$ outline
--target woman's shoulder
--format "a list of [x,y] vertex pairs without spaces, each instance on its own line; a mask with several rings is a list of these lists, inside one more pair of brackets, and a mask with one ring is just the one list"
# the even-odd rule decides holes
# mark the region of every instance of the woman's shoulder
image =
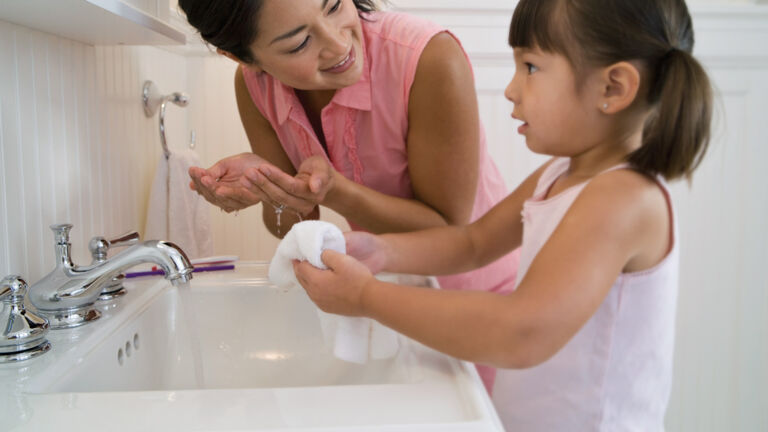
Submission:
[[456,37],[441,26],[425,19],[400,12],[378,12],[365,16],[364,23],[368,49],[373,63],[385,66],[382,71],[389,73],[395,65],[401,65],[404,71],[404,77],[408,86],[418,67],[428,75],[441,74],[452,69],[466,67],[468,60],[462,46]]
[[423,18],[400,12],[380,11],[367,14],[363,16],[362,24],[365,30],[370,36],[374,36],[384,42],[394,43],[409,46],[414,46],[422,44],[432,36],[437,33],[444,30],[442,26]]

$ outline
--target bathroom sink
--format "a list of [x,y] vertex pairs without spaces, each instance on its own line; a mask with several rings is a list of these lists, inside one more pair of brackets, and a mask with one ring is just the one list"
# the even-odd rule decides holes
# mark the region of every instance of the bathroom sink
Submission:
[[280,289],[266,280],[267,264],[239,262],[234,271],[198,273],[189,285],[174,287],[160,277],[126,282],[127,296],[102,306],[102,319],[81,328],[53,331],[48,335],[53,347],[51,353],[22,365],[0,367],[0,383],[6,389],[0,402],[0,430],[83,430],[82,419],[88,419],[89,427],[110,430],[363,430],[453,430],[482,431],[501,430],[494,410],[473,367],[400,335],[400,349],[394,357],[357,364],[337,359],[323,336],[317,309],[301,289]]

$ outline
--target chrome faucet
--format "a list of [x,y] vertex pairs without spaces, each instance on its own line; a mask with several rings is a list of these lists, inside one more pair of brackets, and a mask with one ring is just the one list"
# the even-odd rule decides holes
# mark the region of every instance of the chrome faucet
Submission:
[[0,280],[0,363],[23,361],[37,356],[51,350],[51,345],[45,337],[49,328],[49,322],[24,305],[24,301],[28,291],[27,283],[18,275],[10,275]]
[[179,247],[170,242],[150,240],[138,243],[103,261],[95,262],[87,266],[76,266],[71,259],[69,237],[72,224],[57,224],[50,227],[55,234],[56,268],[43,278],[29,287],[29,299],[39,312],[49,320],[51,329],[75,327],[99,318],[101,313],[93,307],[105,285],[111,283],[115,277],[125,270],[138,264],[148,262],[156,263],[165,273],[165,277],[175,285],[187,282],[192,278],[193,268],[185,254]]

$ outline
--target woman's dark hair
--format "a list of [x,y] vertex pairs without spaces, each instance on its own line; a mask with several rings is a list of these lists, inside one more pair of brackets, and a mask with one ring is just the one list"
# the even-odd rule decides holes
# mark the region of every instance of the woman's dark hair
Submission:
[[628,156],[628,161],[640,171],[650,175],[660,174],[666,178],[690,177],[703,158],[709,143],[712,111],[712,91],[708,76],[701,65],[692,55],[694,38],[691,18],[684,0],[521,0],[515,9],[509,32],[509,44],[513,47],[539,48],[544,51],[565,55],[579,77],[588,68],[605,66],[622,61],[640,61],[643,66],[640,71],[642,79],[641,89],[647,89],[647,101],[654,109],[644,126],[642,146]]
[[[244,62],[253,64],[256,60],[251,52],[250,46],[256,38],[258,33],[257,24],[263,0],[179,0],[179,5],[186,15],[188,22],[199,31],[204,40],[217,48],[230,53]],[[377,9],[375,0],[352,0],[359,12],[371,12]]]

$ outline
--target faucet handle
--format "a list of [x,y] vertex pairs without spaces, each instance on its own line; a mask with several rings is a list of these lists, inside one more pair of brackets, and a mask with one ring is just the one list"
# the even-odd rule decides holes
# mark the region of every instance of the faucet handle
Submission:
[[69,223],[63,223],[61,224],[56,224],[50,225],[50,229],[53,231],[56,244],[69,244],[69,235],[70,231],[73,227],[73,225]]
[[5,363],[25,360],[47,352],[51,347],[45,337],[49,327],[49,321],[37,315],[31,310],[25,309],[24,302],[27,291],[27,284],[19,275],[10,275],[0,280],[0,302],[9,305],[0,308],[0,363]]
[[110,240],[100,236],[96,236],[91,239],[89,243],[89,249],[92,255],[94,262],[102,262],[106,260],[108,249],[115,247],[120,247],[131,246],[139,243],[140,237],[137,231],[131,231],[133,232],[128,232]]
[[0,301],[4,301],[16,305],[21,305],[27,292],[27,284],[19,275],[9,275],[0,281]]
[[[108,240],[100,236],[96,236],[91,239],[89,243],[89,248],[93,259],[92,264],[104,263],[107,259],[107,253],[110,248],[119,247],[131,246],[139,243],[139,232],[131,231],[112,239]],[[126,276],[122,272],[114,277],[110,282],[105,283],[100,295],[98,299],[105,300],[111,300],[127,293],[122,283]]]

